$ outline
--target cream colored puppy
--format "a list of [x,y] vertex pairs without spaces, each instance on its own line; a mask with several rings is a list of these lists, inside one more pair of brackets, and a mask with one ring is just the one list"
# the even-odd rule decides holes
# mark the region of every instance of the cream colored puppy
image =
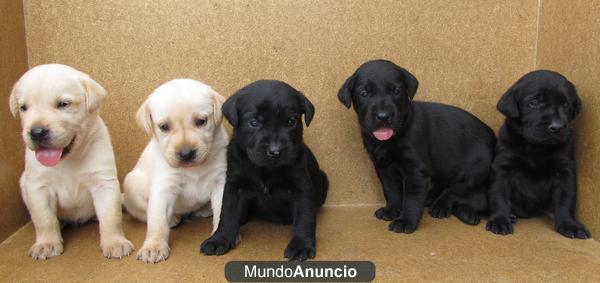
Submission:
[[152,137],[135,167],[124,179],[124,206],[129,213],[136,218],[147,223],[147,232],[145,241],[137,256],[141,260],[147,263],[154,263],[167,259],[170,251],[168,243],[170,228],[178,224],[182,216],[193,213],[209,217],[211,212],[203,214],[209,201],[213,212],[213,233],[218,225],[226,173],[226,147],[228,143],[228,136],[222,124],[221,106],[225,99],[209,86],[190,79],[176,79],[163,84],[152,93],[138,110],[136,117],[137,122]]
[[113,151],[108,131],[97,111],[106,95],[105,89],[87,75],[71,67],[57,64],[36,66],[24,74],[14,86],[9,99],[10,108],[13,115],[20,118],[22,126],[22,136],[26,145],[25,162],[25,169],[20,179],[22,197],[30,213],[36,232],[36,241],[29,251],[29,255],[35,259],[44,259],[59,255],[63,252],[63,246],[59,220],[75,223],[84,223],[96,215],[100,228],[100,245],[103,255],[110,258],[121,258],[130,254],[134,246],[124,236],[122,229],[121,196]]

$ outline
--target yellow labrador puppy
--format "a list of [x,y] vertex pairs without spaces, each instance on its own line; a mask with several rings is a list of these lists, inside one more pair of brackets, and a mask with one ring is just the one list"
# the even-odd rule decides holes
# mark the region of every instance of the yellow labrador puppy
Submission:
[[20,180],[22,196],[31,216],[36,232],[36,241],[29,251],[29,255],[35,259],[44,259],[59,255],[63,252],[63,246],[59,220],[75,223],[84,223],[96,215],[100,228],[100,245],[103,255],[110,258],[121,258],[130,254],[134,246],[124,236],[122,229],[121,197],[114,156],[109,134],[107,129],[97,110],[106,96],[106,90],[86,74],[68,66],[56,64],[36,66],[24,74],[14,86],[9,99],[10,108],[13,115],[20,118],[22,126],[22,136],[26,145],[25,168]]
[[[189,79],[176,79],[163,84],[152,93],[138,110],[136,117],[138,124],[152,137],[135,167],[124,179],[124,206],[129,213],[136,218],[147,223],[147,232],[145,241],[137,256],[139,260],[149,263],[155,263],[167,259],[170,251],[168,243],[170,228],[178,224],[182,216],[192,213],[203,216],[210,216],[210,207],[213,212],[213,233],[218,225],[226,173],[226,147],[228,143],[228,136],[222,124],[221,106],[225,99],[208,85]],[[210,201],[211,206],[205,205]]]

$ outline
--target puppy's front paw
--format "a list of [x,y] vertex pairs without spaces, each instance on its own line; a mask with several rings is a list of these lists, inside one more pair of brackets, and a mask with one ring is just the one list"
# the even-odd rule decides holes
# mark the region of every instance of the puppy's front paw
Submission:
[[115,237],[114,239],[102,241],[100,245],[102,252],[103,256],[108,258],[121,259],[129,255],[134,249],[133,245],[130,241],[123,237]]
[[486,225],[486,229],[491,232],[495,234],[501,235],[505,235],[512,234],[513,232],[513,226],[511,220],[509,219],[495,218],[497,219],[491,218]]
[[418,221],[410,221],[406,219],[402,218],[397,218],[391,222],[389,226],[389,230],[398,233],[405,233],[409,234],[414,232],[416,230],[418,223]]
[[143,246],[137,254],[137,259],[142,261],[146,263],[155,263],[166,260],[169,257],[170,249],[167,242],[159,241],[155,242],[145,242]]
[[463,222],[470,225],[478,225],[480,222],[480,218],[477,212],[472,208],[468,206],[464,205],[458,205],[454,207],[453,214]]
[[586,228],[583,224],[580,223],[575,221],[570,221],[572,222],[565,222],[558,224],[557,224],[556,228],[557,232],[558,232],[564,236],[569,238],[586,239],[591,238],[591,234]]
[[59,241],[51,241],[47,242],[37,242],[28,250],[28,255],[37,260],[42,260],[50,258],[56,256],[61,255],[63,251],[63,244]]
[[390,221],[399,217],[400,215],[400,209],[386,206],[387,207],[382,207],[377,210],[374,214],[376,218],[386,221]]
[[200,252],[205,255],[222,255],[234,248],[234,243],[229,243],[231,242],[219,237],[214,235],[202,243],[200,248]]
[[316,254],[315,241],[308,239],[303,239],[298,237],[294,237],[290,242],[286,248],[284,252],[284,257],[289,259],[291,261],[303,261],[309,258],[314,258]]
[[432,204],[429,210],[430,215],[435,218],[447,218],[451,215],[451,211],[449,207],[448,208],[445,204],[435,203],[433,204]]
[[194,212],[194,216],[202,217],[206,218],[212,216],[213,214],[212,208],[208,205],[205,205],[204,207],[199,210],[195,213]]

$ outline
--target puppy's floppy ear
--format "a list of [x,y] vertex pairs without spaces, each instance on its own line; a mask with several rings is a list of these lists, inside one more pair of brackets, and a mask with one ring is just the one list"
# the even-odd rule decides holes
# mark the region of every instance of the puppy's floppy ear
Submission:
[[582,104],[582,103],[575,86],[569,81],[569,85],[572,90],[570,94],[573,96],[573,110],[572,114],[571,119],[575,119],[576,116],[581,112]]
[[151,136],[153,127],[151,114],[148,103],[147,99],[140,107],[137,111],[136,114],[136,121],[139,127],[140,126],[149,136],[150,134]]
[[519,111],[517,102],[514,96],[517,90],[516,84],[514,85],[506,91],[500,99],[497,105],[497,110],[499,111],[507,117],[511,119],[519,119]]
[[414,97],[418,88],[419,83],[415,76],[407,70],[403,68],[401,68],[401,70],[405,84],[406,84],[406,91],[408,96],[411,101]]
[[305,123],[307,127],[309,126],[314,116],[315,108],[314,106],[306,96],[300,92],[297,92],[298,97],[300,98],[300,102],[302,106],[303,110]]
[[236,127],[239,121],[237,105],[236,104],[240,94],[240,90],[234,94],[225,100],[225,101],[222,105],[221,109],[222,113],[233,127]]
[[574,108],[573,112],[572,119],[576,119],[574,118],[581,112],[582,104],[580,97],[577,95],[575,95]]
[[354,90],[354,88],[356,73],[355,73],[348,78],[342,86],[338,92],[338,98],[341,103],[342,103],[349,109],[352,104],[352,94]]
[[16,118],[19,116],[19,106],[18,101],[19,85],[19,81],[17,81],[13,87],[9,98],[9,106],[11,114]]
[[212,89],[214,102],[213,103],[213,116],[214,122],[217,127],[222,123],[223,114],[222,111],[222,107],[226,99],[218,93]]
[[97,110],[100,106],[104,100],[107,94],[106,90],[102,86],[87,75],[83,74],[81,79],[86,93],[85,92],[86,109],[91,113]]

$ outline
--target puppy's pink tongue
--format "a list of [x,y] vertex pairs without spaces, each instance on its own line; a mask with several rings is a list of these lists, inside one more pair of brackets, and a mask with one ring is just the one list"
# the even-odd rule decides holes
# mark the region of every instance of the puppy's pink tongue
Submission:
[[375,138],[381,141],[384,141],[389,139],[393,136],[394,132],[393,129],[389,128],[380,128],[372,132],[372,134],[376,137]]
[[54,165],[58,164],[61,158],[63,150],[62,148],[57,149],[45,148],[41,148],[36,150],[36,159],[43,165],[49,167],[56,166]]

